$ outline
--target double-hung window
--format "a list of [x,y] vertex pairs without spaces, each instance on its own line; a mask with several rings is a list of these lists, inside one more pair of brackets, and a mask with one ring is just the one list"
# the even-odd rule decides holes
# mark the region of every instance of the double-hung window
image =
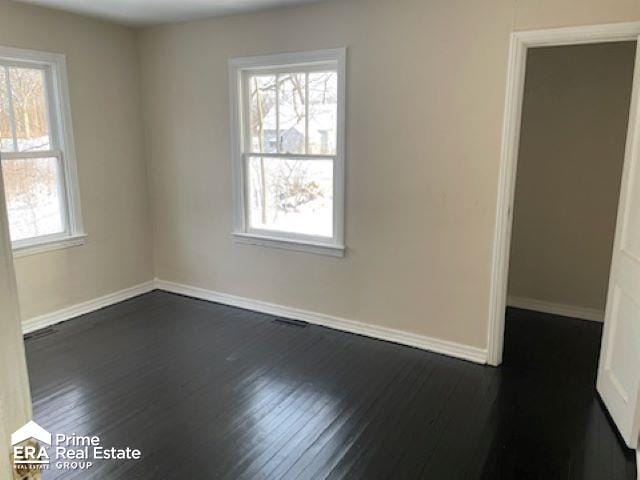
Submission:
[[66,75],[64,55],[0,47],[0,162],[2,170],[10,234],[14,252],[18,255],[79,244],[84,236],[81,222]]
[[340,256],[344,253],[343,229],[344,217],[344,145],[345,49],[335,49],[310,52],[231,59],[230,73],[232,124],[232,153],[234,165],[234,237],[241,242]]

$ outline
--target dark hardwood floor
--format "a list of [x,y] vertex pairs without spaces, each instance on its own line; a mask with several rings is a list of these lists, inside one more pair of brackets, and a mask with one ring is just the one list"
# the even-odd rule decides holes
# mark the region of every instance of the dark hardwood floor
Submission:
[[601,329],[599,324],[517,310],[508,311],[504,367],[494,369],[398,345],[310,325],[304,327],[277,322],[274,317],[161,292],[154,292],[53,327],[55,331],[37,333],[26,340],[27,353],[36,421],[53,433],[100,435],[103,445],[140,448],[144,454],[140,461],[100,461],[88,472],[46,471],[44,478],[147,479],[435,479],[635,479],[635,458],[618,437],[593,388]]

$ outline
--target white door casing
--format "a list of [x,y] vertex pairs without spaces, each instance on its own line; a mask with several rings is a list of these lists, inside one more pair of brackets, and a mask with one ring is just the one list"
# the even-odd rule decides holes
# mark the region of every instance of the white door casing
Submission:
[[[504,323],[507,295],[507,283],[512,221],[512,210],[514,197],[521,122],[522,101],[524,92],[527,50],[534,47],[549,47],[554,46],[626,41],[637,41],[640,31],[640,22],[633,22],[558,28],[512,32],[508,60],[506,94],[497,198],[488,320],[489,325],[487,342],[488,356],[488,364],[498,367],[502,362],[504,338]],[[640,95],[640,90],[634,89],[634,97]]]

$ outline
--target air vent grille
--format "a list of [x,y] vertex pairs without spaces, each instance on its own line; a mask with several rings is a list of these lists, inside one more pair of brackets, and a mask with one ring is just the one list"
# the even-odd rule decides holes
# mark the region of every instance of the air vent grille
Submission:
[[301,328],[305,328],[309,325],[308,322],[306,322],[298,320],[283,318],[277,318],[273,320],[273,323],[289,326]]

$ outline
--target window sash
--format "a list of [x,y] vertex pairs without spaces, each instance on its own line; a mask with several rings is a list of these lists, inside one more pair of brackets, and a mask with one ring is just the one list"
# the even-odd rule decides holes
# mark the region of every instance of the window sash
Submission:
[[333,61],[324,61],[320,62],[315,62],[294,64],[285,66],[271,66],[257,67],[243,68],[241,74],[245,77],[257,75],[280,75],[296,73],[307,73],[332,72],[338,72],[338,67],[337,62]]
[[63,153],[60,149],[51,149],[47,150],[37,150],[17,152],[0,152],[0,161],[7,160],[27,159],[31,158],[35,159],[40,158],[48,158],[55,157],[61,159],[62,161]]
[[[62,143],[58,137],[59,129],[56,128],[56,118],[52,113],[52,96],[55,95],[51,69],[48,65],[36,64],[30,62],[12,61],[0,61],[0,68],[4,69],[6,81],[9,112],[9,120],[11,124],[13,151],[0,151],[0,163],[4,161],[46,158],[56,158],[58,166],[58,189],[60,197],[60,212],[64,230],[58,233],[31,237],[12,242],[15,249],[27,245],[36,244],[41,242],[46,243],[59,238],[65,238],[72,234],[72,229],[70,219],[67,186],[67,171],[63,156],[63,150],[57,146]],[[38,70],[43,71],[45,103],[49,142],[51,148],[44,150],[35,150],[19,151],[14,104],[14,96],[10,76],[10,68],[17,68]]]
[[[332,236],[313,235],[283,230],[268,229],[252,227],[249,221],[250,215],[250,205],[246,198],[250,188],[249,184],[248,163],[251,158],[264,158],[285,159],[301,161],[324,161],[331,160],[333,169],[332,202],[332,214],[334,218],[338,214],[336,202],[336,179],[337,175],[336,166],[338,154],[309,154],[309,118],[309,74],[316,72],[331,72],[339,74],[335,62],[312,65],[302,65],[297,67],[265,68],[242,70],[242,93],[244,112],[244,118],[242,136],[244,144],[244,151],[241,155],[242,159],[244,208],[245,228],[246,233],[264,236],[285,238],[291,240],[302,240],[310,242],[324,243],[334,241],[336,236],[335,220],[332,224]],[[304,122],[305,126],[305,138],[304,153],[297,153],[279,152],[281,148],[280,135],[280,98],[279,77],[287,74],[299,74],[305,76],[305,86],[304,90],[305,108]],[[254,75],[268,76],[273,74],[276,78],[275,83],[275,111],[277,152],[261,152],[252,149],[250,121],[251,91],[249,80]]]
[[[81,214],[78,181],[69,97],[65,55],[60,54],[20,49],[0,46],[0,69],[12,67],[34,69],[43,71],[45,92],[46,116],[48,122],[50,148],[46,150],[14,151],[0,152],[0,160],[11,160],[35,158],[56,158],[58,162],[61,212],[65,232],[33,237],[12,242],[14,253],[20,250],[34,247],[51,245],[60,244],[68,241],[85,237]],[[15,114],[11,108],[11,115]]]
[[[308,65],[302,64],[297,67],[293,67],[269,68],[271,67],[248,69],[243,69],[241,75],[241,94],[243,109],[242,136],[244,152],[265,154],[252,149],[250,121],[251,98],[249,81],[250,77],[258,75],[263,76],[273,75],[276,77],[275,90],[275,111],[276,133],[276,148],[279,153],[281,149],[280,134],[280,117],[279,112],[280,108],[279,95],[280,97],[279,77],[288,74],[301,74],[305,76],[305,116],[304,120],[305,130],[305,137],[304,154],[307,155],[309,150],[309,74],[314,73],[331,72],[339,76],[339,70],[336,62],[324,62],[313,65]],[[336,125],[336,134],[338,134],[339,125]],[[311,154],[314,156],[323,156],[319,154]],[[326,156],[337,156],[335,154]],[[284,152],[277,154],[282,155]]]
[[[301,240],[316,243],[326,243],[334,240],[336,236],[335,216],[339,213],[339,206],[336,202],[336,186],[338,170],[338,159],[336,155],[317,155],[295,154],[262,154],[246,153],[242,155],[243,186],[244,194],[244,210],[245,226],[244,231],[247,233],[270,237],[282,237],[291,240]],[[330,160],[332,163],[332,214],[334,220],[332,226],[332,236],[315,235],[283,230],[260,228],[252,227],[249,220],[250,216],[250,203],[246,201],[248,193],[250,190],[250,177],[248,173],[248,164],[251,158],[262,158],[267,158],[286,159],[302,161],[326,161]]]
[[259,158],[259,157],[268,158],[278,158],[296,160],[335,160],[338,155],[317,154],[301,154],[279,153],[246,152],[241,155],[246,158],[250,157],[254,157]]
[[7,90],[9,113],[9,120],[11,124],[13,151],[0,151],[0,155],[4,156],[13,153],[18,152],[18,141],[13,98],[13,90],[9,73],[11,68],[17,68],[39,70],[43,72],[45,95],[45,99],[46,116],[48,124],[49,148],[62,150],[63,143],[58,125],[58,119],[54,112],[53,105],[56,105],[55,88],[52,67],[49,65],[24,61],[13,60],[8,61],[0,58],[0,66],[4,71],[7,84]]
[[[231,109],[234,213],[233,235],[238,243],[260,245],[339,257],[344,255],[344,235],[345,119],[346,97],[345,78],[346,48],[229,59],[229,74]],[[250,76],[295,73],[307,75],[314,72],[334,72],[337,77],[337,99],[335,152],[330,154],[286,153],[252,151],[251,146],[250,112],[251,100],[248,80]],[[333,166],[333,214],[332,237],[310,235],[280,230],[255,229],[251,227],[249,217],[248,159],[261,157],[301,160],[305,161],[330,160]],[[308,81],[305,96],[305,137],[305,152],[308,152],[308,117],[309,92]]]
[[59,173],[58,178],[58,189],[60,197],[60,212],[64,228],[63,232],[53,234],[41,235],[17,240],[12,242],[13,248],[19,248],[23,246],[41,243],[47,243],[53,240],[68,237],[74,234],[69,213],[69,206],[66,169],[61,150],[46,150],[48,151],[2,153],[0,157],[0,169],[3,162],[15,160],[23,160],[47,158],[56,158]]

